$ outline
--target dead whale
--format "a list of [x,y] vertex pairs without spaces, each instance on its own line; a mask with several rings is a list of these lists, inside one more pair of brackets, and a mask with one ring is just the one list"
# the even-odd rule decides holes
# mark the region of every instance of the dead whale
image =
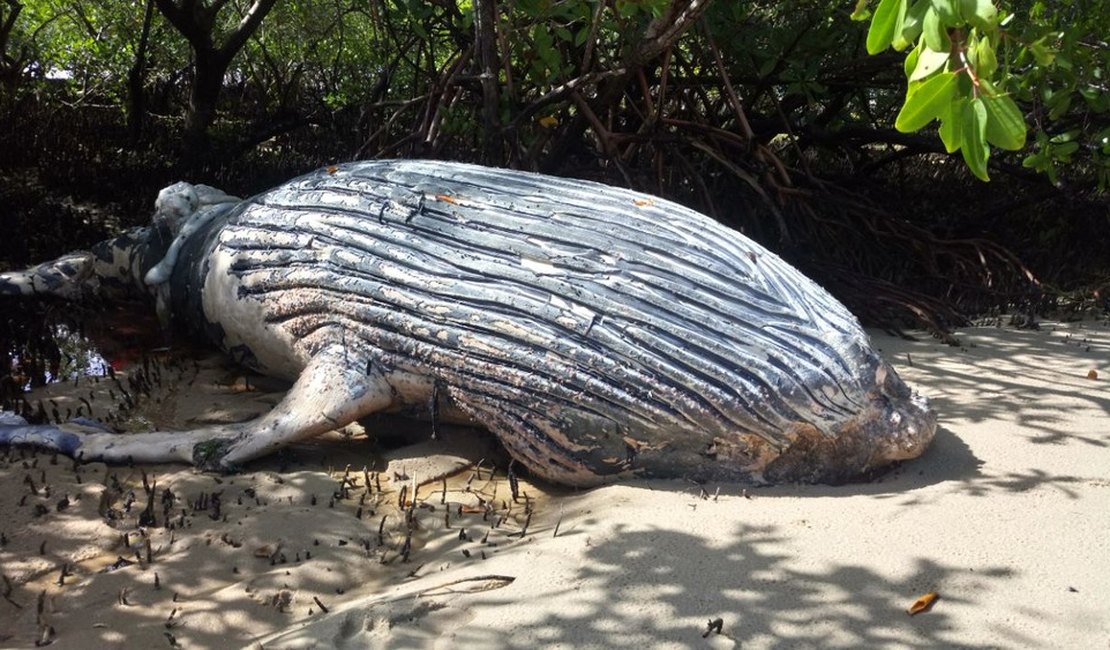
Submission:
[[924,451],[935,433],[936,417],[925,398],[913,393],[873,348],[856,318],[826,291],[762,246],[696,212],[660,198],[595,183],[457,163],[395,160],[353,163],[322,169],[243,201],[212,188],[179,183],[160,193],[152,225],[27,271],[0,274],[0,301],[40,293],[67,296],[140,292],[153,296],[161,315],[181,331],[208,338],[254,370],[296,381],[274,410],[248,423],[174,432],[118,434],[12,422],[0,423],[0,443],[36,443],[88,460],[153,462],[184,461],[222,471],[381,410],[445,399],[499,438],[511,455],[535,474],[568,485],[591,485],[624,477],[678,477],[751,483],[840,482]]

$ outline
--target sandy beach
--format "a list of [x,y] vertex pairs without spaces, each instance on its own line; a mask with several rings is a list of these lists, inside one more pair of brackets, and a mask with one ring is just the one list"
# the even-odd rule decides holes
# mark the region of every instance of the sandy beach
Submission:
[[[0,591],[0,647],[26,648],[45,641],[58,648],[473,648],[596,647],[719,648],[1108,648],[1110,638],[1110,323],[1088,321],[1068,324],[1045,322],[1038,331],[989,326],[958,330],[956,347],[919,333],[913,341],[873,332],[876,345],[914,388],[932,397],[942,425],[928,452],[867,484],[759,488],[671,481],[633,482],[578,492],[520,480],[515,500],[498,452],[485,436],[445,425],[431,441],[429,425],[381,418],[248,467],[242,474],[219,476],[180,466],[108,467],[26,450],[5,450],[0,461]],[[273,386],[236,377],[216,359],[173,369],[143,409],[156,426],[241,420],[265,411],[279,397]],[[101,405],[108,385],[60,385],[31,396],[67,407],[91,391]],[[940,596],[927,611],[910,617],[906,610],[927,591]]]

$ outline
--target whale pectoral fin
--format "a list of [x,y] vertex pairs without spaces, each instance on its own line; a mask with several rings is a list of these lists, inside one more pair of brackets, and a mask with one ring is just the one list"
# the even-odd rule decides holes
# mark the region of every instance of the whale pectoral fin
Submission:
[[127,462],[191,462],[203,468],[227,471],[244,462],[267,454],[296,441],[306,439],[343,426],[365,415],[389,406],[392,401],[392,389],[382,373],[368,364],[368,358],[334,345],[315,355],[285,398],[267,414],[245,423],[207,427],[188,431],[121,434],[105,433],[80,426],[29,425],[18,420],[0,419],[0,444],[30,444],[52,449],[86,461]]
[[194,462],[200,466],[227,471],[242,463],[265,455],[294,442],[310,438],[346,425],[359,418],[390,406],[393,400],[393,389],[380,370],[370,362],[370,357],[334,344],[314,356],[291,389],[271,411],[255,420],[238,425],[239,431],[228,441],[215,440],[197,445]]

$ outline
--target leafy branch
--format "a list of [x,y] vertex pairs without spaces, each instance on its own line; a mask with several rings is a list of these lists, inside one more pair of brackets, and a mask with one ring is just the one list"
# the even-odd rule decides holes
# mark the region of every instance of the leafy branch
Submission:
[[[912,47],[903,64],[908,83],[905,101],[896,119],[895,127],[904,134],[919,131],[935,120],[940,120],[939,134],[948,153],[960,151],[968,167],[976,177],[988,182],[987,164],[991,145],[1005,150],[1018,151],[1025,146],[1027,131],[1025,117],[1010,95],[1003,91],[1012,77],[1009,66],[1000,66],[997,53],[1005,32],[1003,28],[1014,16],[1000,11],[989,0],[890,0],[881,0],[871,19],[866,43],[869,54],[877,54],[892,46],[897,52]],[[859,0],[852,19],[865,20],[869,15],[866,0]]]

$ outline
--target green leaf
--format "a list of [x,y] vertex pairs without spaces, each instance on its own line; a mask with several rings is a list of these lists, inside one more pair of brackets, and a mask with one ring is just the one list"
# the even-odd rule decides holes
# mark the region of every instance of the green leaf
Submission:
[[868,5],[870,0],[857,0],[855,8],[850,16],[851,20],[859,22],[866,20],[872,15]]
[[519,9],[525,13],[529,18],[538,18],[542,12],[541,2],[535,0],[518,0],[515,4],[515,8]]
[[1028,50],[1033,56],[1037,64],[1044,67],[1048,67],[1054,62],[1055,54],[1043,45],[1043,38],[1032,43],[1028,46]]
[[959,0],[959,7],[963,19],[975,27],[981,30],[986,31],[994,29],[997,23],[997,10],[991,0]]
[[918,40],[921,33],[922,21],[926,10],[929,6],[929,0],[916,0],[909,8],[904,18],[900,32],[896,33],[892,43],[895,50],[900,51],[904,50],[911,44]]
[[1025,145],[1027,133],[1027,126],[1020,110],[1012,99],[1007,95],[1000,92],[989,80],[980,79],[980,84],[982,91],[981,99],[987,114],[985,133],[986,141],[1002,149],[1014,151],[1022,149]]
[[981,99],[975,97],[964,105],[961,112],[963,139],[961,150],[965,162],[970,170],[975,176],[984,181],[989,181],[987,170],[987,160],[989,156],[989,148],[986,141],[987,111]]
[[930,7],[923,19],[923,33],[926,45],[930,50],[948,53],[951,48],[951,42],[947,30],[935,8]]
[[1056,134],[1047,141],[1053,144],[1060,144],[1074,141],[1082,132],[1078,129],[1072,129],[1062,133]]
[[1046,103],[1049,108],[1049,119],[1055,121],[1065,114],[1070,107],[1072,95],[1067,89],[1062,89],[1053,93],[1050,99]]
[[990,77],[998,69],[998,63],[995,51],[988,36],[984,36],[978,41],[976,74],[981,78],[986,77]]
[[974,94],[975,90],[975,86],[970,75],[965,73],[958,74],[957,86],[957,90],[956,94],[959,96],[969,96]]
[[914,70],[908,80],[915,81],[926,78],[938,70],[942,69],[949,59],[950,55],[949,51],[939,52],[926,47],[922,48]]
[[869,54],[876,54],[886,49],[893,41],[896,35],[901,33],[902,25],[906,11],[906,0],[882,0],[876,10],[869,29],[866,41],[866,46]]
[[533,38],[537,55],[551,71],[558,70],[561,66],[561,58],[558,52],[553,48],[553,39],[550,33],[543,24],[536,24],[533,28]]
[[647,0],[648,7],[653,18],[658,18],[662,16],[670,4],[670,0]]
[[1090,109],[1096,112],[1106,112],[1110,106],[1104,100],[1108,97],[1103,90],[1096,87],[1088,87],[1078,89],[1079,93],[1087,103]]
[[941,125],[939,130],[939,134],[943,142],[948,153],[953,153],[961,148],[963,136],[962,129],[962,109],[968,98],[964,97],[955,100],[951,102],[948,110],[941,118]]
[[904,73],[907,78],[910,78],[917,66],[921,52],[924,48],[920,45],[916,46],[906,57],[903,62],[904,66]]
[[575,36],[574,45],[577,47],[582,46],[586,42],[589,37],[591,29],[589,24],[587,24],[578,30]]
[[938,15],[941,24],[947,26],[954,26],[963,22],[960,18],[957,12],[954,0],[931,0],[931,4],[934,10]]
[[1055,158],[1065,161],[1063,162],[1069,162],[1069,157],[1079,149],[1079,142],[1070,141],[1053,147],[1052,151]]
[[914,132],[922,128],[934,119],[940,116],[954,98],[956,89],[956,72],[945,72],[930,78],[908,94],[904,104],[897,117],[895,123],[896,129],[904,133]]

